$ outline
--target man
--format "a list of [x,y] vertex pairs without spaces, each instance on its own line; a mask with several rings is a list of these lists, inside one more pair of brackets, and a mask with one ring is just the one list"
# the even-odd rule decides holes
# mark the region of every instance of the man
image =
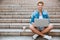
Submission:
[[[39,19],[45,19],[43,18],[49,19],[49,18],[47,11],[46,12],[43,8],[44,4],[45,3],[41,1],[37,3],[37,9],[39,10],[34,11],[31,16],[30,25],[31,23],[30,28],[31,29],[34,34],[35,32],[35,35],[33,35],[34,40],[35,38],[36,40],[37,36],[42,36],[42,37],[47,39],[50,40],[52,37],[45,34],[48,33],[53,27],[53,25],[49,24],[48,27],[42,27],[36,28],[35,24],[34,26],[34,21],[36,18]],[[51,22],[49,20],[47,21]]]

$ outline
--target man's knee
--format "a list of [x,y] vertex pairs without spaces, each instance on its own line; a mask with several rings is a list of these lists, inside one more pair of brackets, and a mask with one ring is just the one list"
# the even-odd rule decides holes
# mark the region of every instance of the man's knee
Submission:
[[51,29],[53,29],[53,24],[49,24],[48,28]]
[[29,27],[31,30],[35,28],[33,25],[29,25],[31,26]]
[[36,28],[38,31],[37,27],[33,26],[35,25],[30,25],[30,27],[29,28],[34,31]]

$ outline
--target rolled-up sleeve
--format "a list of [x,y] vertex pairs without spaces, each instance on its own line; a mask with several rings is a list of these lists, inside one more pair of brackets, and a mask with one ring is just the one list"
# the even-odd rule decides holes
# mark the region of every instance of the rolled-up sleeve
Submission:
[[50,19],[48,13],[49,12],[46,12],[47,18],[50,24]]
[[48,20],[50,24],[50,20],[48,12],[45,10],[44,11],[44,16],[47,20],[48,18]]
[[34,13],[34,11],[31,16],[30,23],[31,25],[34,21],[34,17],[35,19]]

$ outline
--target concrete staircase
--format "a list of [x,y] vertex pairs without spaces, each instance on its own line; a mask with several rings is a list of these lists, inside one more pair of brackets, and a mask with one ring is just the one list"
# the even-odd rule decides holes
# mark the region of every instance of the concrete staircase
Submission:
[[[29,36],[28,35],[30,36],[34,34],[34,32],[33,34],[29,28],[29,23],[30,17],[33,11],[37,9],[36,3],[38,2],[35,0],[1,0],[0,3],[0,35],[20,35],[18,36],[23,35]],[[50,22],[54,25],[54,29],[51,30],[49,34],[49,35],[60,36],[60,1],[56,0],[51,0],[47,1],[49,0],[44,0],[45,4],[44,10],[45,9],[47,9],[50,19]],[[22,28],[23,28],[24,25],[26,28],[26,29],[24,32]]]

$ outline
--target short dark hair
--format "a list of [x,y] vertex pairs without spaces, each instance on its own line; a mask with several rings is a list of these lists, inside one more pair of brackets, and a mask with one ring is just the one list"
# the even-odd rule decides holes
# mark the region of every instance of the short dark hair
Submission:
[[38,5],[40,4],[44,5],[44,2],[40,1],[36,4]]

